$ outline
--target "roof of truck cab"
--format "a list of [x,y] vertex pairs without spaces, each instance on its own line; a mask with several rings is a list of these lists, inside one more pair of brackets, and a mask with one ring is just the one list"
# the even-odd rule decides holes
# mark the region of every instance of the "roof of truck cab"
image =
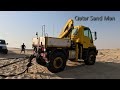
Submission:
[[88,28],[90,28],[82,25],[78,25],[73,27],[79,27]]

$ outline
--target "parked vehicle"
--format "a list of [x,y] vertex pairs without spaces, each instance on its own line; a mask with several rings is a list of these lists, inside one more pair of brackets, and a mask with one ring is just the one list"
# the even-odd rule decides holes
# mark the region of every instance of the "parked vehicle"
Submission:
[[7,42],[3,39],[0,39],[0,53],[7,54],[8,53],[8,49],[7,48],[8,43],[5,43]]

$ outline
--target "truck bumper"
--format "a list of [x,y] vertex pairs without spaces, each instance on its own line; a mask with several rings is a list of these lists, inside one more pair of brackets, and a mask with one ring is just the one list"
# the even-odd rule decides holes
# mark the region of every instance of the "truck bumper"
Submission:
[[0,53],[7,54],[8,52],[8,50],[6,49],[2,49],[1,48]]

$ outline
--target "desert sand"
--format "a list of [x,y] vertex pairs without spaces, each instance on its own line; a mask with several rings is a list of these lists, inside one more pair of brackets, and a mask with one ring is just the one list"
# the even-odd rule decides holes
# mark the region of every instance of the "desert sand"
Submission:
[[[67,63],[67,65],[64,71],[60,72],[55,74],[48,71],[46,67],[44,67],[36,63],[36,62],[33,58],[33,64],[29,69],[29,73],[25,73],[21,75],[9,77],[3,78],[4,77],[0,77],[2,79],[120,79],[120,49],[100,49],[99,48],[97,57],[96,62],[94,65],[89,66],[84,64],[84,62],[82,60],[78,62],[72,62],[68,60]],[[20,54],[20,50],[18,49],[9,48],[9,51],[7,55],[1,54],[0,53],[0,74],[4,74],[6,75],[10,74],[14,74],[22,72],[26,67],[27,61],[29,59],[25,59],[25,57],[31,55],[32,53],[32,51],[31,50],[27,50],[25,55],[22,51],[22,54]],[[14,63],[5,67],[1,67],[2,66],[10,63]],[[23,60],[24,59],[26,60]]]

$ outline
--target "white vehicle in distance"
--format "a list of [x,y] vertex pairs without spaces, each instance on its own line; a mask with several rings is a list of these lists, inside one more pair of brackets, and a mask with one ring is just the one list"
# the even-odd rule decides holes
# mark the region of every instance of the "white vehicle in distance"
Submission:
[[8,49],[7,48],[8,43],[5,43],[7,42],[3,39],[0,39],[0,53],[7,54],[8,53]]

